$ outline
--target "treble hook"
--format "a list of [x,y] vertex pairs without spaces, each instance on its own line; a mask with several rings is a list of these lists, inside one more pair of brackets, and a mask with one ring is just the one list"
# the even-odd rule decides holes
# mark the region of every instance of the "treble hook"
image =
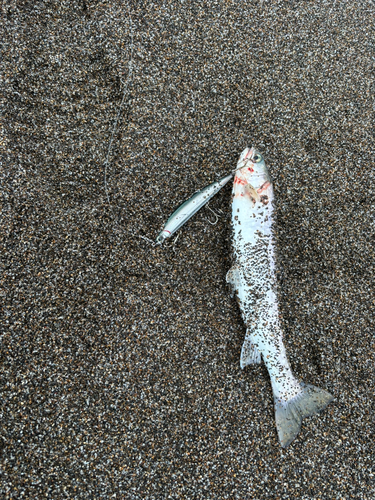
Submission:
[[173,251],[176,253],[175,245],[177,240],[179,237],[180,233],[178,233],[177,237],[174,239],[172,247]]
[[216,225],[219,219],[219,217],[214,210],[212,210],[209,206],[209,204],[207,204],[206,207],[208,209],[215,215],[216,219],[216,221],[215,222],[211,222],[210,220],[206,218],[207,222],[208,222],[212,225]]
[[158,246],[157,245],[157,243],[156,243],[152,240],[144,236],[140,235],[137,235],[141,238],[145,240],[150,243],[152,247]]

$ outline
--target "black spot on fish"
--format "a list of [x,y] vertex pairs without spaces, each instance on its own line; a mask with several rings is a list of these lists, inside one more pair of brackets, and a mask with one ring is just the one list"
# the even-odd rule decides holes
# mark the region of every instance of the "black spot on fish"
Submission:
[[268,197],[267,195],[264,195],[260,196],[260,200],[262,204],[263,203],[265,205],[267,205],[269,201]]

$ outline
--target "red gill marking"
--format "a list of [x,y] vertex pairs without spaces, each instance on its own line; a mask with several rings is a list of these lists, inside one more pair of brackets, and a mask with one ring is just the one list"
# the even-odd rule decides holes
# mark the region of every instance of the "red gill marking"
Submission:
[[234,184],[238,184],[245,185],[247,184],[246,181],[243,180],[237,177],[235,177],[234,182]]
[[267,189],[271,184],[269,181],[266,181],[257,191],[257,193],[261,193]]
[[167,230],[164,230],[164,232],[169,232],[167,233],[171,234],[171,232]]

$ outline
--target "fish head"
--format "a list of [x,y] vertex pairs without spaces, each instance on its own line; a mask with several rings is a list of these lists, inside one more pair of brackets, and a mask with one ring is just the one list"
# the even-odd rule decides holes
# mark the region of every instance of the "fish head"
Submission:
[[263,156],[253,147],[249,148],[248,146],[241,154],[235,171],[236,173],[236,177],[239,177],[253,185],[253,187],[259,187],[257,179],[265,179],[265,178],[269,179],[269,173],[264,160]]
[[262,155],[253,147],[247,147],[241,154],[235,171],[234,188],[234,195],[239,197],[248,196],[251,198],[254,203],[260,200],[267,199],[268,191],[272,189],[269,173]]

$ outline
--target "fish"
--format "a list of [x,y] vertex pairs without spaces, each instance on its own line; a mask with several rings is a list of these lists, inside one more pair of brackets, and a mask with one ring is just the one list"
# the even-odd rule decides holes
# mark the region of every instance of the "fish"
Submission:
[[193,194],[189,199],[184,202],[174,211],[165,224],[162,231],[158,235],[156,239],[156,244],[162,244],[164,240],[170,237],[179,229],[196,213],[216,194],[233,178],[233,171],[222,178],[215,182],[214,182]]
[[300,431],[302,419],[324,409],[334,398],[329,392],[298,380],[293,374],[283,341],[283,333],[279,313],[277,280],[276,275],[275,245],[273,231],[274,192],[272,182],[263,157],[254,147],[248,147],[241,154],[235,172],[232,195],[232,231],[233,265],[227,274],[226,279],[236,296],[246,328],[246,332],[240,356],[240,364],[241,368],[264,361],[271,379],[274,402],[276,427],[280,444],[284,448],[290,445]]

